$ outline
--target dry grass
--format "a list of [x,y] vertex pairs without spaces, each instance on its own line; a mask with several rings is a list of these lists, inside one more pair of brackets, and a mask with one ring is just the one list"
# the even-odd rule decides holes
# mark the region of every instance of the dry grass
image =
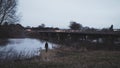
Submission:
[[[59,49],[53,50],[48,52],[48,54],[46,53],[48,55],[44,55],[47,56],[50,60],[47,62],[59,63],[63,63],[69,65],[71,67],[80,68],[78,67],[83,68],[107,68],[105,67],[110,68],[115,68],[113,67],[118,68],[120,67],[120,57],[119,59],[120,55],[120,52],[118,51],[87,51],[86,48],[84,52],[84,50],[80,51],[82,50],[78,50],[71,48],[61,48]],[[43,54],[45,54],[44,52]]]
[[[75,48],[61,47],[63,48],[59,48],[52,50],[50,50],[46,53],[43,49],[41,52],[40,56],[35,57],[29,60],[16,61],[12,63],[8,64],[10,63],[3,63],[0,64],[0,68],[120,68],[120,52],[118,51],[106,51],[100,50],[102,51],[98,50],[100,51],[87,51],[86,49],[84,50],[85,49],[81,50],[82,49],[78,50],[74,49]],[[7,66],[5,65],[7,64]]]

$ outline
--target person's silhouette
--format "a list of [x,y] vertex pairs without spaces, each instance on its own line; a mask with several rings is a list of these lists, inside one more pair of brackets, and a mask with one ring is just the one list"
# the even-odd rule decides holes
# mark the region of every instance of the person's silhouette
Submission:
[[46,53],[48,50],[48,43],[46,41],[45,45]]

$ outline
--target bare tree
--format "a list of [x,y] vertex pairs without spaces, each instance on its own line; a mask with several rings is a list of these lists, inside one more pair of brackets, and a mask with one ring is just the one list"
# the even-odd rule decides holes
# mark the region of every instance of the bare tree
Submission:
[[76,22],[72,21],[71,23],[70,21],[70,27],[69,25],[70,29],[78,30],[76,29],[82,29],[82,25]]
[[18,21],[19,20],[16,14],[17,2],[19,0],[0,0],[0,25],[4,24],[4,22],[14,23]]
[[39,28],[45,28],[45,24],[42,23],[42,24],[37,27]]

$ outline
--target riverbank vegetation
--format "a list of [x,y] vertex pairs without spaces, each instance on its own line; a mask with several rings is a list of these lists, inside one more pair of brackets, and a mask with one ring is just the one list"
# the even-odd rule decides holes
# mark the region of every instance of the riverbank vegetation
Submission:
[[92,51],[84,50],[79,49],[79,50],[73,48],[67,47],[60,47],[62,48],[57,48],[53,50],[50,50],[46,53],[43,49],[41,52],[40,56],[37,56],[33,58],[25,60],[10,61],[8,62],[1,62],[0,65],[1,68],[119,68],[120,66],[120,61],[119,56],[120,58],[120,52],[118,51],[110,51],[98,50],[94,51],[96,50]]

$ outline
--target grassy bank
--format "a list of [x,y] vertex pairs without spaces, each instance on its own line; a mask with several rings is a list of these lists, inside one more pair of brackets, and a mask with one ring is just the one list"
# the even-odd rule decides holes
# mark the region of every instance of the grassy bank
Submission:
[[120,68],[120,52],[118,51],[107,51],[99,50],[89,51],[85,49],[80,50],[82,49],[77,50],[73,48],[63,47],[62,48],[58,48],[53,50],[50,50],[46,53],[43,49],[43,52],[42,50],[40,56],[35,57],[30,59],[23,60],[19,60],[6,62],[1,62],[0,64],[0,68]]

